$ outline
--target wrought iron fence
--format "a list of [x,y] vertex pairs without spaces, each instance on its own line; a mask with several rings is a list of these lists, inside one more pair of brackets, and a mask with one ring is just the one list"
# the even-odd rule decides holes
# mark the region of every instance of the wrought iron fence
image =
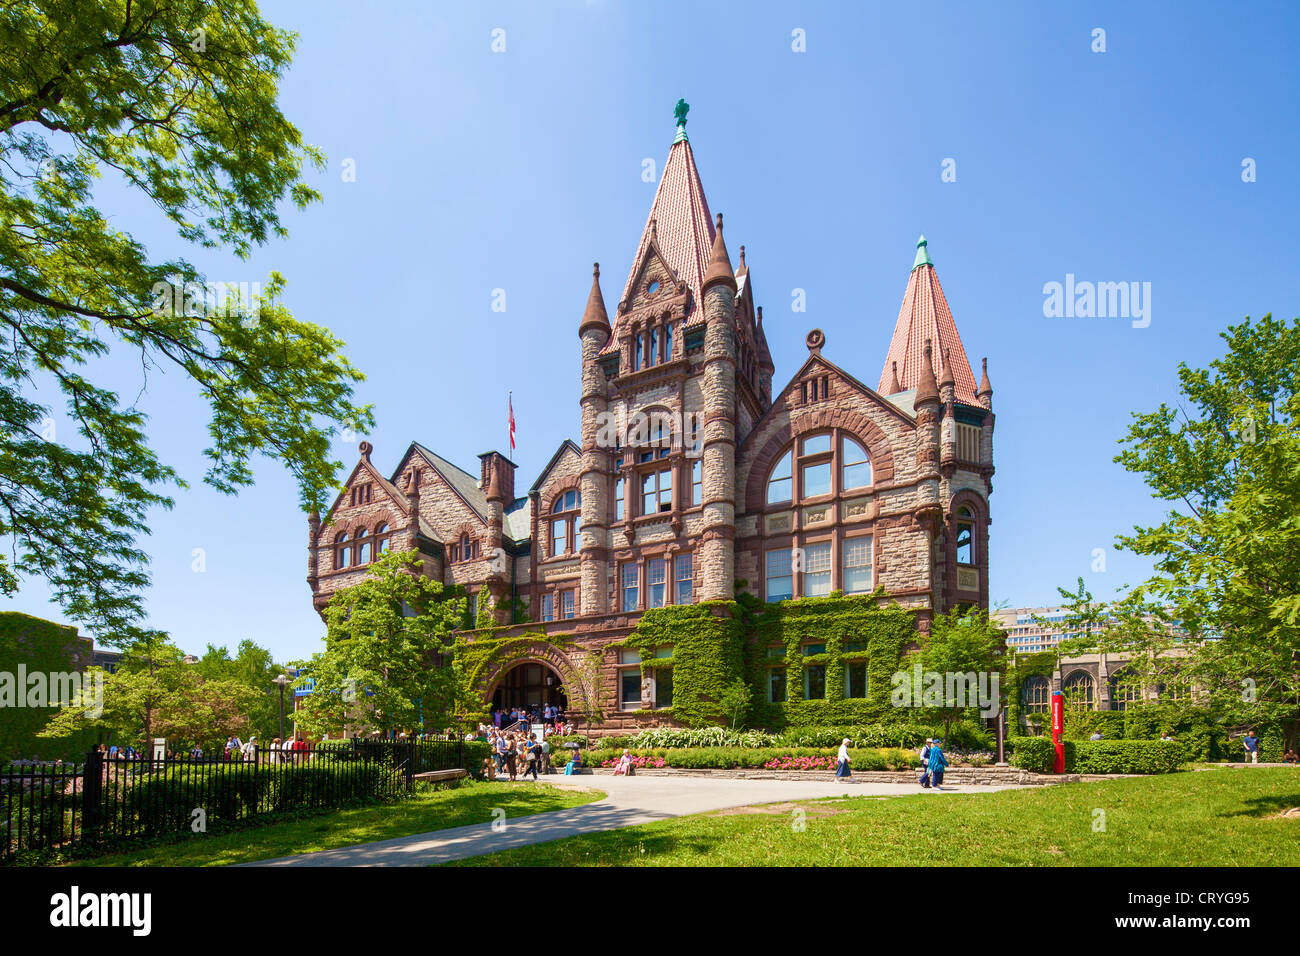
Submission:
[[186,832],[200,834],[264,818],[393,798],[410,787],[415,773],[464,767],[463,741],[346,740],[298,750],[256,749],[245,756],[237,751],[208,757],[111,757],[98,750],[88,753],[83,763],[19,767],[0,770],[0,862],[12,862],[31,852],[82,849],[109,849],[134,840]]

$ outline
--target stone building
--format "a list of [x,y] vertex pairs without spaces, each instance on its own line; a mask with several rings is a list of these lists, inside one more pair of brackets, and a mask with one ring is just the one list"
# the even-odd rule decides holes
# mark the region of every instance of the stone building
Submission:
[[[977,383],[922,236],[875,388],[837,364],[822,330],[806,332],[807,358],[779,390],[753,274],[742,245],[735,263],[724,239],[722,215],[711,214],[685,126],[685,104],[679,104],[677,129],[653,203],[612,310],[607,307],[598,264],[578,327],[581,425],[576,441],[564,439],[528,489],[517,488],[515,464],[497,450],[483,453],[476,473],[464,470],[415,442],[387,472],[378,469],[369,443],[328,515],[310,517],[308,580],[319,611],[336,591],[361,579],[369,562],[386,549],[418,549],[427,575],[492,596],[493,618],[477,627],[512,625],[512,609],[524,608],[530,623],[506,633],[569,635],[575,648],[598,656],[609,729],[634,723],[625,715],[665,707],[671,692],[633,652],[606,646],[625,637],[646,608],[732,598],[738,586],[769,602],[811,595],[884,593],[916,611],[918,628],[927,628],[931,614],[958,604],[988,604],[987,534],[993,460],[992,392],[986,370]],[[573,653],[541,641],[484,672],[481,689],[486,699],[506,704],[552,701],[572,677]]]

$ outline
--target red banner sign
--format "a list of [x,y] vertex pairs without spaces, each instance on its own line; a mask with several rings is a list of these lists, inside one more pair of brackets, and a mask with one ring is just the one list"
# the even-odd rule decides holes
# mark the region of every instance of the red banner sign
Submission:
[[1065,757],[1063,739],[1063,695],[1059,690],[1051,695],[1051,730],[1055,751],[1054,772],[1060,774],[1065,772]]

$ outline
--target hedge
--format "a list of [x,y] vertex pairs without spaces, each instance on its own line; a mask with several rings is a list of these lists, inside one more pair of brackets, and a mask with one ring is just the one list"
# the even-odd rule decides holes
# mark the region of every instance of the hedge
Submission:
[[[772,747],[768,748],[706,747],[702,748],[655,748],[629,749],[632,756],[662,758],[667,767],[681,769],[758,769],[770,761],[783,758],[824,757],[834,758],[837,751],[821,748]],[[876,770],[904,770],[920,766],[918,753],[893,748],[895,749],[850,749],[850,762],[852,769],[861,771]],[[615,760],[624,752],[617,748],[602,748],[583,753],[584,767],[599,767],[604,760]]]
[[[1180,741],[1138,740],[1112,740],[1090,741],[1064,740],[1065,771],[1069,773],[1090,774],[1156,774],[1176,771],[1189,760],[1186,750]],[[1013,749],[1009,762],[1014,767],[1037,773],[1053,773],[1055,751],[1051,739],[1046,737],[1013,737],[1006,742]]]

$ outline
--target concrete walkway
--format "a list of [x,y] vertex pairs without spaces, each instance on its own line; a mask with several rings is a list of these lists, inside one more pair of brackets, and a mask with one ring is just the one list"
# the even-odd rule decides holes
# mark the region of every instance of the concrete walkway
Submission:
[[574,808],[505,820],[504,830],[495,833],[490,822],[248,864],[258,866],[410,866],[434,864],[594,832],[616,829],[666,819],[748,805],[841,796],[893,796],[922,793],[941,799],[947,793],[987,793],[1016,786],[945,787],[941,792],[895,783],[837,783],[826,777],[813,780],[786,780],[587,776],[574,778],[556,775],[544,781],[554,786],[601,790],[608,795],[602,800]]

